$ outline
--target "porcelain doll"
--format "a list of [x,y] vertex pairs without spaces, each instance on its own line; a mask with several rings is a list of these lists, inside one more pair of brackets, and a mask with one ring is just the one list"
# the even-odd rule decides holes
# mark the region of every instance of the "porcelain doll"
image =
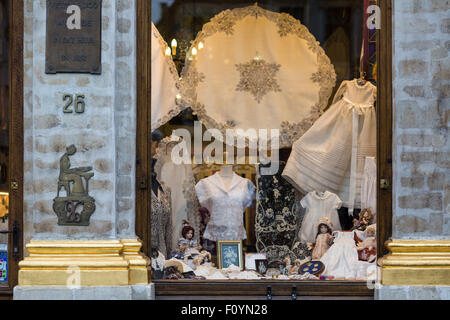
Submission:
[[333,241],[332,230],[333,226],[331,222],[328,218],[320,218],[317,232],[316,239],[312,253],[312,260],[319,260],[324,255],[331,245]]
[[372,211],[369,209],[365,209],[363,210],[362,210],[359,216],[360,217],[359,220],[355,219],[354,219],[353,223],[354,225],[352,229],[352,230],[356,230],[365,231],[367,227],[373,223],[373,216],[374,218]]
[[368,226],[366,229],[367,238],[363,241],[357,244],[358,256],[359,260],[364,261],[372,262],[375,261],[376,257],[377,249],[377,243],[375,235],[376,233],[376,224],[375,224]]
[[186,221],[183,221],[182,236],[178,241],[178,249],[172,253],[172,257],[177,258],[175,259],[185,260],[189,258],[193,258],[194,256],[199,255],[202,248],[198,243],[196,239],[194,239],[195,231],[193,227]]
[[211,264],[212,258],[210,253],[204,250],[199,254],[193,260],[194,265],[199,266],[205,264]]

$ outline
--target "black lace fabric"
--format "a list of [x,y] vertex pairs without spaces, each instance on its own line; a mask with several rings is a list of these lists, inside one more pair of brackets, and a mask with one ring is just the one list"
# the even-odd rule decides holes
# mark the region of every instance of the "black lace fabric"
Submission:
[[285,166],[285,162],[280,161],[278,173],[274,175],[261,175],[261,168],[270,167],[271,163],[259,165],[257,173],[257,209],[255,225],[255,229],[257,241],[256,246],[258,252],[266,253],[269,264],[282,261],[288,256],[293,263],[296,260],[304,260],[311,256],[311,250],[309,250],[307,244],[298,241],[298,234],[304,214],[299,203],[301,196],[281,175]]

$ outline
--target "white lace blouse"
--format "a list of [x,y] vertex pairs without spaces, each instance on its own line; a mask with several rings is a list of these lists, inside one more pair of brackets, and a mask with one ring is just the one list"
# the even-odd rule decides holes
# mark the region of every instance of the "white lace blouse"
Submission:
[[225,240],[242,240],[247,238],[244,226],[244,221],[243,214],[246,208],[251,206],[255,195],[255,186],[251,181],[234,173],[230,186],[227,189],[219,173],[210,176],[210,177],[200,180],[195,187],[199,202],[204,207],[208,209],[211,214],[211,218],[205,230],[203,237],[212,241]]

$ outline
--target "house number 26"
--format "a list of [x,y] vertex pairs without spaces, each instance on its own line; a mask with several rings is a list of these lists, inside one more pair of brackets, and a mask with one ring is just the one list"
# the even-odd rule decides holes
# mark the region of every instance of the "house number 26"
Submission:
[[76,96],[69,94],[64,94],[63,99],[65,103],[63,110],[64,113],[73,113],[74,110],[76,114],[77,113],[80,114],[85,112],[85,97],[86,96],[77,94]]

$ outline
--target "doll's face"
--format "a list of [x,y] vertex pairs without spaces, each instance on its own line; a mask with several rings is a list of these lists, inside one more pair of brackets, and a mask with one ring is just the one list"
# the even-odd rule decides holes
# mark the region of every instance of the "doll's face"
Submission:
[[370,217],[371,219],[370,214],[369,212],[365,212],[363,216],[363,219],[366,221],[370,221]]
[[322,225],[320,228],[320,232],[321,234],[326,233],[328,232],[328,228],[326,226]]
[[189,230],[186,234],[186,239],[190,239],[188,240],[192,239],[193,235],[193,231],[191,230]]

